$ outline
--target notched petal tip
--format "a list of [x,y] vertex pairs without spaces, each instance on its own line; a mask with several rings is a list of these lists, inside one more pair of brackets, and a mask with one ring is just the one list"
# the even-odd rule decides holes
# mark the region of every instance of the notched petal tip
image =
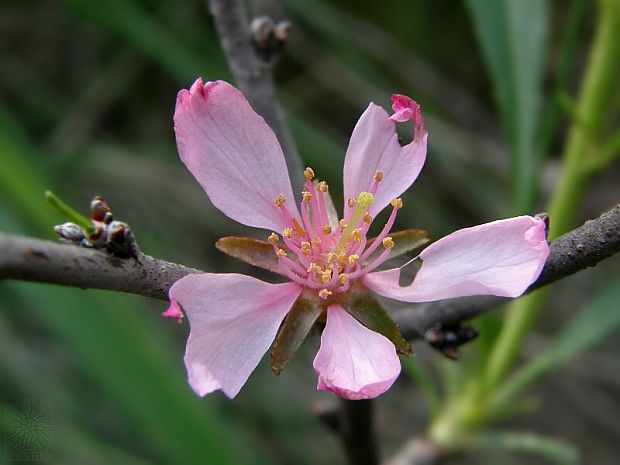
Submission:
[[392,102],[392,107],[394,114],[389,119],[396,122],[405,122],[411,120],[413,123],[413,133],[415,142],[419,142],[425,134],[424,126],[424,122],[419,104],[409,97],[401,94],[393,94],[391,98]]
[[181,325],[184,316],[179,305],[175,300],[171,300],[169,306],[166,311],[161,313],[162,317],[169,319],[175,319]]

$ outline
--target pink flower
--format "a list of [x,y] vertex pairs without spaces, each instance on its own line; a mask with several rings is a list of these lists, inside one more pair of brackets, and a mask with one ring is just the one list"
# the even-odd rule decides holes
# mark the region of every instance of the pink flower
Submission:
[[[410,349],[396,327],[369,292],[406,302],[423,302],[461,296],[489,294],[516,298],[538,277],[548,254],[544,221],[527,216],[501,220],[455,232],[429,246],[418,256],[423,263],[411,285],[399,286],[400,268],[373,272],[385,260],[427,240],[416,230],[389,234],[402,201],[398,198],[416,179],[425,161],[427,141],[419,106],[406,96],[393,95],[394,115],[390,117],[384,109],[371,102],[353,130],[344,165],[344,217],[339,222],[325,183],[313,181],[314,173],[309,167],[304,172],[306,185],[297,209],[283,154],[272,129],[253,110],[242,94],[230,84],[220,81],[204,83],[198,79],[189,90],[179,91],[174,118],[179,155],[216,207],[239,223],[273,231],[267,242],[246,238],[222,238],[217,247],[250,263],[278,272],[289,281],[275,285],[245,275],[209,273],[185,276],[170,289],[171,316],[178,317],[174,306],[180,303],[189,320],[191,329],[185,356],[190,386],[202,396],[220,388],[230,398],[236,395],[276,338],[272,356],[272,367],[277,373],[288,361],[314,323],[325,321],[320,347],[313,364],[318,376],[318,387],[350,399],[373,398],[386,391],[400,374],[398,351],[405,354]],[[366,238],[372,219],[389,205],[392,211],[377,239]],[[413,121],[413,141],[401,147],[395,131],[396,122]]]

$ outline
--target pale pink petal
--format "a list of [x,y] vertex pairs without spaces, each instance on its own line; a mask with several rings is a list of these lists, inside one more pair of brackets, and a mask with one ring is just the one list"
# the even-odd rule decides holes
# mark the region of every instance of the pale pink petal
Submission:
[[347,151],[344,166],[344,191],[345,205],[348,198],[353,198],[363,191],[368,191],[372,183],[374,174],[378,170],[383,172],[384,176],[378,187],[370,213],[373,217],[385,207],[392,199],[397,197],[410,187],[418,175],[425,161],[427,144],[427,133],[404,146],[400,145],[395,129],[395,123],[383,108],[371,103],[359,120],[353,131]]
[[543,220],[528,216],[522,216],[514,218],[496,221],[457,231],[435,242],[421,253],[422,265],[411,286],[399,287],[400,268],[369,274],[363,278],[364,285],[383,296],[407,302],[417,302],[432,301],[471,295],[493,295],[509,297],[516,297],[522,294],[538,277],[549,254],[549,249],[545,235],[545,224]]
[[400,373],[400,363],[394,344],[383,336],[366,328],[339,305],[333,304],[327,308],[327,322],[322,334],[320,348],[312,365],[319,376],[317,389],[328,390],[346,399],[367,399],[376,397],[389,389]]
[[203,396],[219,388],[231,399],[237,394],[272,343],[283,319],[303,289],[294,283],[272,284],[239,274],[217,274],[207,273],[189,275],[176,282],[170,290],[170,298],[182,306],[188,318],[191,330],[186,349],[185,360],[189,382],[197,394]]
[[299,218],[295,203],[283,153],[274,133],[261,117],[255,113],[248,102],[239,90],[224,81],[207,82],[204,86],[199,78],[189,91],[184,89],[178,93],[174,118],[177,146],[181,159],[204,189],[215,206],[228,216],[245,225],[279,231],[288,226],[273,202],[278,195],[284,195],[290,214]]
[[163,318],[171,319],[175,319],[180,325],[184,316],[177,302],[172,300],[169,305],[168,309],[161,314]]

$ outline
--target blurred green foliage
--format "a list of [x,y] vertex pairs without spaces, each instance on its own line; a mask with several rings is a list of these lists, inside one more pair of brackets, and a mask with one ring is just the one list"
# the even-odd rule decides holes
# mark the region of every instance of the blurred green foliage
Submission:
[[[370,100],[387,107],[393,91],[413,96],[422,105],[430,138],[429,160],[418,182],[404,197],[405,207],[396,226],[425,228],[436,238],[455,229],[520,212],[532,213],[545,204],[569,119],[558,113],[557,95],[577,89],[593,26],[594,10],[583,8],[584,1],[499,0],[373,2],[284,0],[251,2],[258,12],[293,21],[290,42],[275,71],[279,94],[305,163],[329,183],[339,208],[340,175],[348,137],[357,119]],[[212,245],[220,235],[253,234],[218,213],[176,158],[171,119],[176,92],[200,74],[207,79],[231,79],[203,1],[79,0],[28,2],[9,0],[0,7],[0,230],[52,238],[52,226],[62,220],[43,203],[43,192],[49,188],[85,212],[90,196],[101,193],[111,204],[116,217],[131,224],[144,251],[208,270],[261,273],[221,256]],[[50,398],[54,413],[55,460],[62,464],[225,463],[332,463],[343,459],[335,441],[311,414],[316,403],[334,401],[329,394],[315,392],[311,361],[317,341],[311,341],[278,379],[262,365],[234,403],[217,394],[199,400],[186,385],[182,357],[187,328],[160,319],[165,304],[131,296],[4,281],[0,286],[0,411],[19,411],[25,398]],[[388,452],[411,434],[422,434],[429,419],[461,396],[464,381],[475,382],[498,332],[498,313],[479,320],[483,334],[458,365],[445,363],[419,346],[420,355],[404,364],[407,377],[381,399],[378,428]],[[576,308],[584,308],[546,351],[515,374],[515,379],[536,379],[597,342],[616,325],[617,285],[590,304],[589,296],[606,288],[618,271],[617,260],[557,286],[537,333],[551,339]],[[620,435],[613,427],[583,439],[576,425],[592,421],[600,430],[613,409],[598,407],[593,418],[582,412],[553,432],[578,444],[603,464],[615,450],[605,439]],[[570,462],[573,453],[544,438],[481,435],[476,447],[550,451]],[[589,191],[575,218],[591,218],[617,201],[617,165]],[[619,344],[609,341],[591,356],[619,369],[618,360],[606,358]],[[545,405],[525,426],[535,428],[559,411]],[[577,397],[587,399],[598,380],[585,380]],[[617,127],[617,114],[610,113],[602,133]],[[620,389],[617,376],[608,376],[604,390]],[[538,393],[544,399],[558,395],[552,383]],[[4,439],[11,434],[5,421],[0,421]],[[579,378],[568,366],[561,376]],[[590,328],[579,336],[575,328]]]

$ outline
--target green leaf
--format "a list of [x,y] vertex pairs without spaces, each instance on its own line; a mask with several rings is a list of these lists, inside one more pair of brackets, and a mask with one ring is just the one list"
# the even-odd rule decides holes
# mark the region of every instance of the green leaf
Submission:
[[279,374],[287,363],[291,360],[298,349],[319,317],[325,309],[321,304],[317,297],[308,293],[304,293],[295,303],[287,315],[277,334],[271,354],[271,368],[275,374]]
[[[398,231],[390,234],[394,242],[389,258],[394,258],[421,247],[425,245],[430,241],[428,232],[420,229],[405,229],[407,230]],[[370,263],[383,252],[383,248],[381,246],[367,258],[366,262]],[[373,238],[368,241],[368,247],[374,242],[376,238]]]
[[492,410],[500,410],[506,405],[512,402],[517,395],[539,378],[549,372],[569,362],[572,358],[596,344],[620,326],[620,312],[618,306],[620,299],[620,280],[600,294],[572,319],[562,330],[542,355],[532,361],[508,379],[496,394],[492,404]]
[[467,5],[493,82],[500,110],[504,132],[511,152],[513,194],[517,210],[522,211],[531,209],[535,198],[539,161],[535,142],[538,123],[545,58],[549,8],[547,0],[465,0]]
[[480,433],[476,435],[467,442],[467,448],[477,450],[507,450],[517,452],[522,452],[539,455],[559,464],[568,465],[575,465],[580,463],[579,453],[572,445],[560,440],[543,436],[537,434],[522,432],[499,432],[495,433]]
[[411,355],[413,352],[411,346],[403,337],[397,325],[375,299],[369,291],[359,287],[353,287],[349,292],[343,306],[349,313],[361,323],[368,328],[383,335],[393,342],[398,352],[404,355]]
[[[263,268],[276,273],[280,273],[278,259],[275,253],[272,245],[267,242],[252,238],[246,237],[229,236],[219,239],[215,244],[217,249],[233,257],[257,267]],[[285,247],[280,247],[286,249]]]

